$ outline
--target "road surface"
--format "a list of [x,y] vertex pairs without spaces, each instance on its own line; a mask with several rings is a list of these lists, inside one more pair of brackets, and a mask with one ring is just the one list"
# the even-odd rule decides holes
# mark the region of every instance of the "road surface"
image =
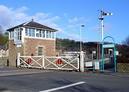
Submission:
[[30,69],[21,69],[23,70],[17,69],[3,69],[3,72],[1,68],[0,71],[0,92],[129,92],[129,76],[128,74],[114,73],[94,73],[88,72],[90,73],[84,72],[85,73],[75,72],[57,71],[49,71]]

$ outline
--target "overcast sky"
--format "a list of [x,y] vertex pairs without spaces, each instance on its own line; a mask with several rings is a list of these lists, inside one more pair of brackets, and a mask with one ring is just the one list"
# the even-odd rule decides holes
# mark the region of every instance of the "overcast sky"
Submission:
[[101,41],[101,36],[100,21],[98,20],[99,14],[99,10],[103,9],[104,10],[108,12],[112,12],[114,14],[111,16],[105,16],[104,25],[105,23],[104,30],[104,36],[108,36],[109,35],[115,38],[115,39],[117,43],[121,43],[128,35],[129,37],[129,0],[0,0],[0,24],[5,30],[13,26],[15,26],[21,23],[29,21],[33,18],[34,20],[35,21],[59,30],[57,33],[57,37],[60,38],[67,38],[77,40],[79,40],[80,34],[79,36],[80,25],[83,24],[86,26],[82,29],[82,40],[86,42],[89,41]]

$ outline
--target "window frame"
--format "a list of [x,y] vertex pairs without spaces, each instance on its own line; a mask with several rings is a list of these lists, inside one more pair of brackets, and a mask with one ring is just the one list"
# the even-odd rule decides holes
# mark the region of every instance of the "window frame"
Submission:
[[[40,56],[44,55],[43,51],[44,47],[42,46],[38,46],[37,49],[37,55]],[[40,48],[42,49],[39,49]]]
[[26,27],[25,32],[25,36],[29,38],[42,39],[48,39],[52,40],[53,39],[54,40],[55,39],[54,34],[55,32],[52,31],[47,29],[37,28],[32,28],[34,27],[30,28]]

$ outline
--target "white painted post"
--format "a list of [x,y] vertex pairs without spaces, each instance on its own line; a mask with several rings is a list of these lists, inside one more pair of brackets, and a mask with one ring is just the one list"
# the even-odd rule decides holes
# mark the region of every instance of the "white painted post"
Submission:
[[26,35],[25,32],[25,28],[23,26],[22,29],[23,29],[21,33],[22,39],[22,43],[24,43],[24,39]]
[[45,30],[45,38],[47,38],[47,30]]
[[84,54],[82,50],[80,53],[80,71],[83,72],[84,72]]
[[79,58],[77,58],[77,68],[79,72]]
[[42,68],[45,69],[45,65],[44,58],[45,58],[43,54],[42,59]]
[[17,67],[21,66],[20,65],[20,53],[17,53]]

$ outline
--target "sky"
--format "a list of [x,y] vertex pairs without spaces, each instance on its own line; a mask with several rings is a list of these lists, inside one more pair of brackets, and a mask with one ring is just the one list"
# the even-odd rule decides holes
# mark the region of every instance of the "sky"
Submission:
[[[0,26],[5,30],[9,28],[25,22],[31,21],[31,19],[44,25],[54,28],[58,30],[57,35],[58,38],[66,38],[79,41],[80,39],[80,29],[81,31],[81,37],[82,41],[86,42],[95,41],[101,41],[101,24],[99,20],[98,19],[100,15],[100,10],[104,10],[106,12],[110,12],[114,14],[111,16],[105,16],[104,19],[104,37],[108,36],[112,36],[115,39],[116,43],[122,43],[129,35],[129,0],[0,0]],[[82,28],[81,29],[81,25],[86,25]],[[108,42],[111,39],[107,39]]]

